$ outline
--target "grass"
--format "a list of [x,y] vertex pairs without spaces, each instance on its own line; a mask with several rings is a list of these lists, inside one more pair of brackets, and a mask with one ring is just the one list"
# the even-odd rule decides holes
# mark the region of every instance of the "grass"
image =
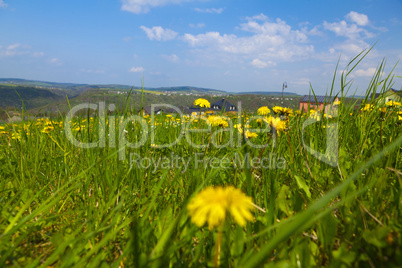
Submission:
[[[251,197],[254,203],[266,211],[253,210],[254,219],[243,228],[228,216],[222,228],[222,242],[219,249],[220,266],[245,267],[277,266],[290,267],[330,266],[401,267],[401,211],[402,125],[398,115],[402,107],[387,107],[385,111],[379,111],[385,105],[367,98],[359,110],[354,110],[355,103],[343,102],[349,85],[348,72],[344,72],[339,90],[340,104],[337,116],[316,118],[311,113],[289,115],[286,129],[275,138],[275,131],[262,132],[268,129],[266,121],[258,122],[257,114],[245,113],[227,118],[228,127],[211,126],[211,131],[186,133],[178,143],[165,148],[160,145],[174,142],[183,132],[182,125],[192,128],[209,128],[203,118],[172,117],[168,115],[159,115],[152,121],[150,117],[135,117],[129,103],[113,114],[101,113],[93,118],[87,113],[71,118],[72,136],[66,136],[65,122],[70,120],[62,116],[48,120],[34,120],[0,126],[0,147],[0,266],[23,267],[99,267],[148,266],[203,267],[216,265],[216,249],[220,231],[196,227],[188,216],[186,205],[199,191],[210,185],[232,185]],[[338,131],[337,154],[326,154],[336,160],[334,166],[322,161],[307,151],[307,147],[324,154],[336,127]],[[365,95],[390,88],[393,76],[381,77],[384,68],[381,64]],[[248,120],[249,130],[258,133],[258,137],[247,139],[233,125],[240,123],[246,128]],[[82,143],[96,143],[93,148],[80,148]],[[351,62],[350,71],[364,54]],[[70,141],[72,137],[81,143],[75,145]],[[144,134],[146,138],[142,145],[134,148],[142,140]],[[266,160],[264,169],[257,161]],[[313,120],[312,124],[302,126],[307,120]],[[191,159],[187,167],[183,161]],[[362,109],[371,103],[370,109]]]

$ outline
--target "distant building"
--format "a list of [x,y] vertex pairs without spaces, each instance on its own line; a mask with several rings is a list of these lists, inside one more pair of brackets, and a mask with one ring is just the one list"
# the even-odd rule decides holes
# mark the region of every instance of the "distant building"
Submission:
[[[302,99],[299,104],[299,110],[306,112],[308,111],[308,107],[310,106],[310,109],[315,109],[324,110],[328,107],[332,105],[333,102],[338,101],[339,101],[339,97],[332,97],[316,95],[314,98],[314,95],[305,95]],[[325,102],[326,106],[324,108],[324,104]]]
[[372,94],[372,99],[378,99],[382,102],[386,103],[390,101],[401,102],[402,100],[402,90],[398,90],[390,88],[388,91],[381,93]]
[[222,99],[216,102],[211,104],[211,106],[210,110],[218,112],[220,111],[227,112],[232,112],[237,111],[237,107],[229,102],[223,98]]
[[234,112],[238,111],[236,106],[232,104],[223,98],[222,99],[210,105],[210,108],[204,108],[200,109],[199,107],[188,107],[190,108],[184,110],[183,112],[189,114],[193,116],[196,116],[200,114],[201,111],[201,115],[208,114],[213,114],[221,112]]
[[[148,107],[144,107],[138,111],[139,114],[144,115],[151,115],[152,113],[152,111],[151,106],[146,106]],[[154,114],[156,115],[161,113],[163,111],[159,108],[155,108],[154,110]]]

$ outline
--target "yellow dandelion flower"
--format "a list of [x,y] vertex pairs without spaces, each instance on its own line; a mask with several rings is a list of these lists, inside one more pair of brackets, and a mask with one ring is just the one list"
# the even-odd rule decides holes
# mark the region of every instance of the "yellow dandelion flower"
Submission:
[[50,133],[54,128],[51,126],[47,126],[40,131],[43,133]]
[[278,117],[274,117],[270,116],[271,117],[266,118],[266,120],[270,126],[277,130],[277,132],[285,131],[287,127],[287,121],[282,120]]
[[253,138],[258,137],[258,134],[253,132],[251,132],[248,130],[247,129],[245,137],[246,136],[248,138]]
[[379,108],[380,112],[385,113],[387,111],[386,107],[381,107],[383,108]]
[[332,104],[335,105],[340,105],[341,103],[341,101],[336,101]]
[[319,112],[315,110],[311,110],[309,111],[310,115],[310,118],[316,120],[316,121],[320,121],[321,118],[319,113],[317,113]]
[[199,107],[206,108],[210,108],[210,102],[207,100],[202,98],[198,98],[200,99],[195,100],[194,105]]
[[365,104],[365,106],[361,109],[364,111],[372,111],[374,107],[374,105],[372,104]]
[[251,221],[253,217],[250,211],[254,207],[251,198],[247,196],[240,190],[230,186],[225,188],[221,187],[207,187],[199,193],[190,202],[187,207],[192,222],[196,224],[198,227],[202,227],[207,222],[210,230],[221,225],[224,221],[228,212],[232,215],[235,221],[241,226],[245,226],[246,221]]
[[228,123],[223,117],[219,116],[212,115],[208,117],[207,121],[210,125],[215,126],[226,127],[224,128],[228,127],[229,124]]
[[276,106],[271,109],[277,114],[289,115],[293,115],[293,110],[289,108],[285,107]]
[[242,227],[246,225],[246,221],[250,221],[254,218],[250,212],[254,207],[253,206],[252,199],[246,195],[240,190],[233,187],[229,187],[227,188],[228,196],[229,212],[238,224]]
[[11,138],[15,140],[20,140],[21,138],[20,134],[18,132],[17,134],[13,133],[12,132],[12,137]]
[[264,106],[260,107],[257,111],[257,113],[260,115],[264,115],[262,116],[267,115],[271,112],[270,110],[267,106]]
[[234,128],[238,130],[241,135],[243,132],[243,128],[241,124],[236,124],[235,123]]
[[219,126],[225,128],[227,128],[229,125],[227,121],[223,120],[219,120],[218,125]]
[[386,106],[389,107],[394,107],[401,106],[401,103],[400,102],[390,101],[386,103]]

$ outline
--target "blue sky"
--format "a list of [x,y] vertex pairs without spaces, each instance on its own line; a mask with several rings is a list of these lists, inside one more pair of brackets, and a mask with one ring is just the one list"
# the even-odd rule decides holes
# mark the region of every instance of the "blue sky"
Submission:
[[[247,91],[281,91],[283,82],[288,84],[287,91],[305,94],[309,92],[310,82],[317,93],[324,94],[331,84],[336,64],[340,57],[339,69],[343,70],[350,59],[377,42],[374,48],[350,75],[353,80],[352,91],[363,93],[382,58],[387,60],[385,76],[402,57],[402,1],[398,0],[336,0],[277,1],[181,0],[87,0],[83,1],[69,0],[0,0],[0,77],[8,77],[59,82],[140,85],[143,77],[146,87],[177,86],[185,85],[218,89],[232,92]],[[402,89],[402,78],[394,78],[394,88]],[[398,76],[402,76],[402,62],[393,71]]]

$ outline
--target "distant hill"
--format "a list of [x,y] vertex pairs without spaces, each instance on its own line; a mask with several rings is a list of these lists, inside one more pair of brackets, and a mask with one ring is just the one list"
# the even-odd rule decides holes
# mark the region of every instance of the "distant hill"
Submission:
[[[127,91],[132,89],[137,90],[142,88],[127,85],[115,84],[86,84],[66,83],[62,83],[42,81],[30,80],[15,78],[0,78],[0,85],[16,85],[34,87],[40,88],[57,89],[66,89],[81,92],[85,90],[91,89],[108,90],[114,90]],[[179,86],[177,87],[161,87],[155,88],[145,87],[144,89],[146,90],[162,92],[164,91],[173,92],[180,92],[205,93],[221,93],[223,94],[227,92],[220,90],[196,87],[188,86]]]
[[[245,94],[262,95],[276,95],[274,96],[282,95],[282,92],[278,92],[260,91],[253,91],[251,92],[241,92],[231,93],[234,94],[241,95]],[[290,96],[297,96],[298,94],[291,92],[283,92],[283,95]]]
[[[68,96],[71,106],[86,102],[96,103],[100,101],[105,101],[111,103],[120,104],[127,100],[127,94],[132,88],[133,90],[129,100],[131,106],[139,108],[143,100],[144,107],[156,103],[164,103],[173,105],[180,108],[185,108],[191,106],[196,98],[204,97],[213,103],[223,97],[235,105],[239,100],[242,104],[242,108],[248,110],[253,110],[265,105],[278,105],[282,103],[280,96],[282,92],[250,92],[230,93],[220,90],[188,86],[149,88],[144,88],[144,96],[142,100],[140,88],[124,85],[112,84],[108,85],[92,84],[59,83],[11,78],[0,78],[0,108],[15,109],[20,110],[23,102],[27,109],[34,113],[41,111],[55,114],[68,112],[69,108],[66,98]],[[296,108],[298,101],[298,97],[296,93],[284,92],[284,96],[288,98],[283,101],[283,105]]]
[[[27,110],[34,109],[37,111],[42,107],[47,105],[48,107],[44,109],[53,112],[62,110],[65,111],[67,106],[66,96],[73,102],[91,100],[99,100],[103,98],[117,100],[116,97],[121,96],[122,93],[126,93],[132,89],[133,95],[138,94],[141,88],[126,85],[112,84],[107,85],[95,84],[59,83],[54,82],[30,80],[15,78],[0,78],[0,108],[17,109],[21,109],[22,105],[22,100]],[[187,86],[175,87],[144,88],[144,94],[167,94],[223,95],[228,93],[219,90],[195,87]],[[164,101],[164,97],[159,97],[157,101]],[[188,96],[188,99],[194,99],[194,96]],[[154,101],[154,97],[147,97],[149,99]],[[182,103],[174,101],[175,104],[182,104]]]
[[82,89],[88,86],[89,85],[84,84],[68,83],[59,83],[43,81],[30,80],[15,78],[0,78],[0,84],[16,85],[43,88],[71,89],[73,90]]
[[35,88],[30,86],[8,85],[0,85],[0,107],[6,108],[7,107],[22,108],[22,101],[27,109],[30,109],[46,105],[52,102],[60,100],[66,97],[64,96],[70,94],[61,94],[61,92],[56,93],[48,89]]
[[156,88],[153,90],[158,91],[164,91],[173,92],[171,91],[179,92],[183,92],[202,93],[216,93],[227,94],[227,92],[219,90],[213,89],[201,88],[197,87],[185,86],[180,86],[178,87],[164,87]]
[[[135,87],[127,85],[115,84],[89,84],[67,83],[50,82],[46,81],[29,80],[16,78],[0,78],[0,85],[16,85],[40,88],[70,90],[67,92],[71,95],[76,95],[80,92],[91,89],[104,90],[113,90],[128,91],[132,89],[135,90],[140,90],[140,87]],[[247,92],[228,92],[220,90],[214,89],[197,87],[189,86],[178,86],[174,87],[160,87],[156,88],[146,87],[144,88],[145,90],[161,92],[174,92],[179,93],[179,92],[207,94],[233,94],[240,95],[244,94],[265,95],[281,95],[282,92],[257,91]],[[285,92],[282,94],[289,96],[298,94],[291,92]]]

